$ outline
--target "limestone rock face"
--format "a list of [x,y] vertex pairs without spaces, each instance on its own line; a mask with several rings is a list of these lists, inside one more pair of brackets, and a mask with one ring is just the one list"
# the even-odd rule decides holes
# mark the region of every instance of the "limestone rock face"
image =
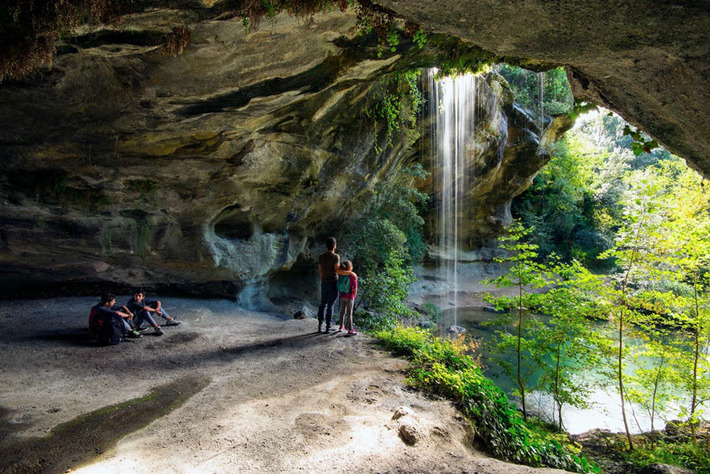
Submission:
[[710,177],[710,93],[710,6],[707,2],[637,0],[629,2],[611,2],[604,0],[573,0],[562,2],[533,0],[375,0],[378,4],[390,9],[403,18],[422,24],[436,32],[454,35],[503,57],[519,59],[531,66],[549,64],[566,66],[576,98],[589,100],[615,111],[659,140],[666,148],[684,158],[692,165]]
[[[409,134],[381,153],[375,146],[382,138],[364,112],[374,102],[372,91],[381,76],[413,60],[399,55],[377,56],[375,45],[356,35],[354,14],[318,15],[315,22],[300,22],[286,16],[247,35],[240,20],[206,20],[178,10],[157,10],[127,17],[120,25],[80,35],[62,49],[51,70],[25,82],[0,85],[0,287],[37,293],[46,287],[86,292],[108,287],[122,289],[139,285],[154,289],[249,298],[259,302],[261,293],[254,289],[303,261],[315,276],[314,258],[323,238],[361,201],[371,195],[372,187],[415,158],[426,137]],[[516,112],[499,77],[490,76],[484,102],[490,110],[484,141],[477,145],[479,169],[486,172],[471,195],[486,202],[470,220],[471,239],[482,240],[509,218],[508,207],[513,196],[523,190],[543,161],[537,155],[538,143],[520,111]],[[192,44],[177,58],[164,54],[155,40],[180,20],[192,29]]]
[[369,187],[397,168],[402,148],[380,155],[374,153],[375,131],[363,115],[369,101],[368,90],[397,58],[378,59],[374,51],[356,44],[355,15],[320,15],[317,22],[304,24],[285,16],[248,35],[240,21],[194,21],[191,47],[177,58],[161,54],[160,47],[141,45],[148,29],[171,24],[173,11],[137,14],[120,25],[107,43],[96,33],[78,37],[73,50],[58,56],[50,72],[29,82],[0,85],[0,134],[1,182],[0,285],[8,289],[65,282],[79,286],[92,282],[179,288],[184,291],[235,296],[245,284],[262,281],[268,274],[291,266],[320,228],[341,216],[344,202],[367,194]]

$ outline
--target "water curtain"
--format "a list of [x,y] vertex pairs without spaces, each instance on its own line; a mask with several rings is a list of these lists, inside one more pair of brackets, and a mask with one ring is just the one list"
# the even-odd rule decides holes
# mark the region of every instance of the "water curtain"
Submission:
[[[437,69],[428,70],[429,109],[431,116],[432,159],[435,164],[435,178],[438,188],[438,230],[437,234],[440,264],[445,276],[451,287],[453,295],[451,302],[457,309],[459,305],[458,294],[461,289],[459,283],[459,245],[462,238],[459,232],[463,217],[468,213],[468,206],[474,205],[467,197],[467,193],[470,189],[470,174],[474,157],[474,136],[476,124],[476,109],[477,77],[471,74],[448,77],[436,78]],[[454,308],[454,324],[457,324],[457,312]]]

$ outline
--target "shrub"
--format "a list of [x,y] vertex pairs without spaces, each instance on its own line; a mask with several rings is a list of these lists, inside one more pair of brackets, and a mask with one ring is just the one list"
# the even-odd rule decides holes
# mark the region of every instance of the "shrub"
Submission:
[[639,446],[633,451],[624,453],[624,457],[629,461],[638,466],[642,467],[657,463],[681,466],[700,474],[705,474],[710,473],[710,456],[706,450],[699,444],[691,440],[683,442],[675,442],[661,441],[648,446]]
[[393,330],[397,323],[396,318],[380,314],[366,310],[360,310],[354,313],[354,322],[359,329],[365,331],[389,331]]
[[383,346],[397,354],[409,358],[413,362],[409,370],[409,383],[415,387],[443,396],[453,401],[462,412],[471,419],[480,438],[493,455],[502,459],[532,466],[547,466],[579,472],[600,472],[597,468],[562,444],[561,439],[555,439],[527,425],[516,408],[501,389],[484,376],[480,368],[466,352],[465,346],[435,337],[429,332],[421,329],[398,327],[391,331],[379,331],[375,335]]

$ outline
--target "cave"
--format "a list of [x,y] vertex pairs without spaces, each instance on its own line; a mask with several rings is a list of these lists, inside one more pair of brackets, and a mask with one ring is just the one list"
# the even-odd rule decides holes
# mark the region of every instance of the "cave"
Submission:
[[[251,0],[80,1],[52,2],[13,0],[0,7],[0,273],[2,321],[8,328],[0,370],[9,382],[0,409],[0,460],[20,471],[66,471],[97,459],[119,469],[221,472],[329,471],[334,433],[359,440],[387,439],[361,446],[364,456],[338,453],[343,470],[425,472],[469,471],[529,472],[528,468],[488,460],[472,468],[472,424],[449,403],[403,387],[406,363],[379,353],[367,342],[337,336],[321,345],[313,318],[293,319],[294,313],[313,313],[319,299],[316,263],[326,237],[337,234],[345,258],[355,237],[342,229],[360,227],[387,188],[416,184],[432,201],[424,214],[427,240],[418,290],[443,289],[438,303],[446,309],[459,303],[437,265],[436,213],[443,200],[434,178],[415,180],[408,173],[418,165],[435,175],[432,139],[438,99],[426,98],[436,74],[474,72],[476,138],[461,145],[474,158],[464,169],[471,182],[464,193],[478,204],[461,213],[453,260],[471,274],[494,273],[495,243],[511,220],[511,201],[526,190],[551,157],[547,149],[573,127],[576,112],[597,105],[617,114],[704,175],[710,177],[710,5],[696,1],[402,0],[291,2]],[[105,290],[127,295],[138,286],[165,297],[185,323],[178,330],[100,353],[87,338],[83,308]],[[562,70],[575,96],[572,111],[540,117],[517,105],[510,85],[498,70],[503,63],[538,73]],[[95,444],[74,446],[77,422],[104,434]],[[417,428],[433,435],[415,447]],[[412,301],[415,311],[425,314],[429,302]],[[398,124],[386,118],[398,106]],[[405,404],[426,415],[399,408]]]
[[214,226],[215,234],[220,237],[227,239],[247,240],[254,234],[254,228],[249,219],[249,214],[242,211],[240,205],[235,205],[222,211],[215,220]]
[[[417,159],[424,128],[393,140],[366,116],[381,98],[383,77],[414,67],[506,61],[538,71],[564,66],[576,99],[593,102],[617,112],[704,173],[709,173],[708,71],[708,9],[694,3],[635,2],[627,5],[574,1],[563,6],[541,2],[375,2],[390,15],[421,26],[430,36],[424,45],[405,35],[396,47],[383,48],[375,33],[359,34],[353,10],[316,14],[307,21],[285,12],[248,30],[226,2],[165,5],[150,10],[139,6],[118,21],[84,26],[59,43],[55,58],[22,76],[8,74],[14,49],[6,50],[4,81],[0,86],[0,153],[2,160],[3,271],[17,275],[18,267],[34,275],[26,290],[37,280],[128,283],[139,268],[140,284],[170,286],[221,281],[267,281],[272,273],[288,269],[299,258],[310,253],[332,224],[349,218],[343,202],[364,202],[377,186]],[[483,171],[503,167],[507,188],[499,197],[482,190],[479,196],[487,210],[471,217],[478,232],[467,239],[470,247],[488,245],[508,219],[509,200],[523,190],[546,159],[531,148],[524,152],[517,139],[534,128],[514,107],[492,75],[487,83],[488,104],[510,124],[496,132],[506,143],[491,143]],[[222,257],[209,233],[234,242],[249,240],[257,228],[267,235],[285,235],[273,246],[272,268],[232,268],[239,260]],[[126,268],[125,246],[106,246],[118,229],[133,225],[126,212],[141,211],[141,250]],[[48,229],[62,227],[62,245],[54,248],[51,262],[44,257]],[[84,257],[71,241],[86,233],[89,228],[90,254]],[[492,182],[480,189],[502,187]],[[561,134],[569,124],[556,126]]]

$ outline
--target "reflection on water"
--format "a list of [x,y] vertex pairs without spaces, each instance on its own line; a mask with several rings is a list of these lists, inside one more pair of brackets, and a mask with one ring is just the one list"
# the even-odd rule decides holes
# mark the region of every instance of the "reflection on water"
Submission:
[[[492,326],[498,315],[478,307],[458,308],[456,322],[451,311],[443,311],[438,325],[440,337],[447,336],[449,327],[455,324],[466,329],[468,334],[481,341],[480,355],[485,375],[491,378],[510,396],[515,386],[514,381],[503,373],[501,368],[489,354],[487,343],[492,341],[495,332],[501,326]],[[619,394],[614,386],[602,388],[597,386],[591,393],[588,401],[590,405],[590,409],[579,409],[569,406],[564,406],[562,411],[563,423],[568,432],[573,434],[580,433],[596,428],[605,429],[617,432],[624,431]],[[548,393],[534,392],[525,397],[529,409],[549,421],[553,420],[555,406],[552,398]],[[635,433],[649,431],[651,426],[650,418],[644,409],[627,403],[627,411],[631,411],[630,430]],[[576,374],[581,380],[602,380],[601,376],[591,367]],[[666,422],[660,417],[655,418],[655,428],[662,428]],[[511,353],[506,361],[515,364],[515,355]],[[678,412],[677,408],[670,412],[670,419],[674,418],[673,414]],[[610,326],[600,324],[601,331]],[[510,326],[506,330],[515,331],[514,327]],[[537,377],[533,375],[531,382],[535,381]]]

